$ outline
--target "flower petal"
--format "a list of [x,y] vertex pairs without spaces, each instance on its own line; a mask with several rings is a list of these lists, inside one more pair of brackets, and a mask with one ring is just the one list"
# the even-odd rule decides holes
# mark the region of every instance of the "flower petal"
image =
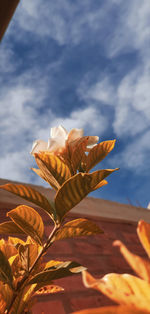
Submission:
[[77,139],[83,137],[83,133],[84,133],[83,129],[77,129],[75,128],[71,130],[68,135],[68,143]]
[[59,138],[52,139],[52,138],[48,140],[48,151],[51,152],[60,152],[65,148],[65,144],[66,142],[64,138],[65,137],[57,137]]
[[67,139],[68,133],[66,130],[63,126],[59,125],[60,126],[51,128],[50,133],[51,138],[60,138],[58,137],[62,138]]
[[41,140],[36,140],[35,142],[34,140],[32,147],[31,154],[34,155],[34,153],[37,153],[41,151],[47,151],[48,147],[47,143],[45,141]]
[[150,224],[142,220],[141,219],[138,223],[137,232],[139,238],[142,245],[149,257],[150,259]]
[[122,242],[118,240],[117,240],[113,242],[114,247],[115,246],[118,246],[120,250],[120,251],[126,260],[135,272],[143,279],[149,282],[150,282],[150,261],[143,258],[130,252]]
[[96,145],[99,140],[99,137],[97,136],[89,136],[87,148],[87,152],[88,151]]
[[106,275],[101,279],[96,279],[90,275],[87,271],[83,271],[82,273],[83,277],[83,282],[85,286],[89,288],[93,288],[103,293],[111,299],[116,302],[122,305],[133,306],[138,309],[143,310],[145,311],[149,309],[150,299],[150,284],[144,280],[134,276],[126,274],[121,275],[113,273],[108,274]]

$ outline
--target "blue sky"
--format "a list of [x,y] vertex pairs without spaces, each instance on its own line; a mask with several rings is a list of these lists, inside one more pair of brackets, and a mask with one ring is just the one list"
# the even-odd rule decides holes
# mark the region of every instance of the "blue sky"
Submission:
[[99,165],[99,168],[111,168],[120,167],[119,171],[113,174],[108,178],[109,184],[98,191],[94,192],[94,196],[116,201],[146,207],[150,199],[150,56],[150,6],[148,0],[81,0],[57,0],[53,1],[47,0],[22,0],[19,5],[1,44],[0,51],[0,126],[1,136],[0,177],[25,182],[31,182],[35,184],[43,184],[42,180],[35,175],[30,169],[34,164],[33,158],[30,154],[33,140],[38,139],[48,140],[50,127],[62,124],[68,131],[72,128],[84,128],[85,135],[98,135],[101,141],[117,138],[115,150]]

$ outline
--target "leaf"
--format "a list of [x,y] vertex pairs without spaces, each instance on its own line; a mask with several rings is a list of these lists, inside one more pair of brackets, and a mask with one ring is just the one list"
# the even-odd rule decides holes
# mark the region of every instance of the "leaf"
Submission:
[[24,232],[12,221],[8,221],[10,222],[5,222],[0,224],[0,234],[6,234],[4,235],[11,234],[19,234],[24,235]]
[[105,306],[107,307],[93,308],[87,309],[75,312],[72,314],[144,314],[149,313],[149,312],[141,310],[135,309],[135,307],[121,306]]
[[82,271],[85,270],[85,267],[83,267],[79,264],[75,262],[70,262],[64,262],[58,265],[57,265],[39,273],[32,278],[31,279],[28,283],[29,284],[39,283],[43,283],[46,285],[50,283],[52,282],[50,281],[73,275],[73,274],[77,274],[77,273]]
[[0,249],[6,257],[8,259],[12,256],[17,254],[17,249],[11,244],[8,243],[10,242],[4,241],[4,243],[0,245]]
[[14,288],[16,288],[17,284],[17,279],[21,276],[23,275],[22,268],[22,266],[19,255],[17,253],[16,255],[9,258],[9,264],[10,264],[13,275],[14,276],[15,276]]
[[137,233],[141,242],[141,243],[149,257],[150,259],[150,224],[145,222],[142,220],[140,220],[138,224],[137,231]]
[[79,139],[77,139],[73,142],[73,146],[72,148],[70,144],[71,157],[71,161],[73,166],[74,171],[76,172],[76,171],[79,167],[84,154],[86,150],[87,142],[88,144],[88,138],[90,137],[83,137]]
[[62,261],[51,260],[49,261],[45,264],[45,265],[44,269],[53,268],[51,267],[56,268],[57,268],[57,266],[62,264]]
[[91,169],[98,163],[102,161],[111,151],[114,147],[116,140],[111,140],[109,141],[105,141],[98,144],[93,147],[90,151],[87,157],[86,162],[87,160],[86,168],[86,172],[87,172]]
[[103,232],[96,224],[89,220],[80,218],[71,221],[65,224],[62,228],[58,230],[55,236],[53,241],[60,240],[67,238],[72,238],[80,236],[94,235],[95,234],[103,233]]
[[101,180],[103,181],[99,181],[101,182],[97,184],[93,189],[93,191],[97,189],[102,187],[103,186],[107,185],[109,183],[105,180]]
[[30,286],[25,286],[25,288],[20,290],[19,293],[16,298],[11,308],[10,314],[20,314],[28,312],[29,311],[24,311],[25,309],[29,310],[31,303],[31,299],[34,294],[34,290],[36,285],[32,285],[29,287]]
[[16,237],[9,237],[8,240],[8,242],[11,246],[16,248],[17,250],[20,244],[24,245],[27,243],[25,242],[21,239]]
[[0,314],[4,314],[5,312],[6,307],[6,303],[4,299],[3,300],[1,293],[0,296]]
[[52,188],[53,188],[57,191],[60,186],[59,185],[55,178],[51,175],[44,164],[39,160],[40,167],[41,169],[32,168],[30,169],[34,171],[34,172],[48,183],[50,184]]
[[42,171],[41,165],[43,165],[43,163],[49,172],[55,179],[59,184],[60,185],[62,185],[65,181],[71,177],[71,174],[68,166],[64,163],[56,156],[50,153],[43,152],[36,154],[35,153],[35,157],[37,164]]
[[109,274],[105,276],[101,279],[96,279],[89,274],[88,272],[84,271],[83,274],[83,280],[84,284],[86,287],[95,289],[103,293],[111,299],[116,302],[122,305],[132,306],[140,310],[145,310],[145,311],[149,309],[150,299],[150,284],[147,282],[137,277],[131,275],[125,274],[121,275],[113,273]]
[[118,168],[114,169],[110,169],[100,170],[94,172],[90,174],[84,173],[79,173],[75,175],[65,182],[62,186],[57,192],[55,198],[55,206],[57,214],[60,218],[60,220],[62,219],[65,214],[82,200],[86,195],[94,190],[100,183],[106,177],[110,174],[116,170],[118,170]]
[[26,246],[20,245],[18,250],[19,252],[21,263],[23,269],[27,271],[29,271],[29,245],[24,245]]
[[57,285],[46,285],[48,286],[44,286],[38,289],[35,293],[37,295],[54,294],[59,292],[64,291],[64,288],[61,287]]
[[118,246],[120,250],[121,254],[122,253],[126,260],[135,272],[143,279],[149,282],[150,282],[150,261],[143,258],[130,252],[122,242],[117,240],[117,241],[114,242],[114,246]]
[[3,282],[9,284],[12,288],[12,284],[13,278],[11,268],[9,263],[6,257],[2,251],[0,249],[0,280]]
[[29,243],[25,245],[20,245],[19,248],[19,253],[22,264],[23,269],[26,269],[24,270],[29,271],[30,268],[33,264],[37,257],[39,252],[38,247],[38,245],[36,243],[32,244],[30,243],[29,245]]
[[28,235],[32,237],[35,241],[41,245],[42,243],[42,239],[44,231],[44,227],[42,219],[40,215],[32,208],[28,206],[24,205],[21,205],[8,212],[7,214],[19,227],[20,228]]
[[5,313],[6,305],[8,309],[8,307],[12,299],[13,293],[12,289],[10,288],[8,284],[4,284],[3,282],[0,282],[0,314],[4,314]]
[[0,186],[0,188],[12,193],[20,197],[37,205],[43,209],[52,217],[54,213],[54,210],[52,206],[49,202],[46,197],[39,192],[28,186],[21,185],[17,184],[9,184],[11,183],[4,185]]

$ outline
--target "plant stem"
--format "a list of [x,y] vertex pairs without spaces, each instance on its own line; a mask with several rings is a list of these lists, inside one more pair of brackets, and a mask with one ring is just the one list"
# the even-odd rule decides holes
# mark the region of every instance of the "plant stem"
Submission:
[[58,229],[60,228],[60,225],[55,225],[52,231],[49,236],[47,241],[44,245],[42,249],[34,262],[30,268],[27,276],[24,276],[20,282],[19,283],[16,290],[11,302],[8,309],[4,312],[7,314],[9,314],[14,303],[18,295],[18,290],[19,292],[25,282],[28,278],[29,276],[32,272],[35,267],[40,259],[47,250],[53,237]]

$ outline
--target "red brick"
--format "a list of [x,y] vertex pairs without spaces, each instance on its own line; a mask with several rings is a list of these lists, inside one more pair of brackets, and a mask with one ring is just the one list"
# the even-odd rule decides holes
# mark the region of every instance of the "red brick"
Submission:
[[83,296],[81,295],[77,297],[72,298],[70,301],[71,312],[77,311],[80,310],[89,308],[100,307],[106,305],[114,305],[114,302],[109,299],[105,296],[98,292],[94,294],[96,295],[89,296],[91,295],[85,296]]
[[64,310],[64,309],[63,305],[61,301],[57,300],[58,301],[50,301],[38,302],[33,306],[32,311],[33,314],[55,314],[53,313],[60,314],[66,314]]
[[57,284],[64,288],[64,293],[68,292],[71,293],[69,292],[81,291],[85,291],[86,289],[84,285],[83,284],[82,280],[82,276],[83,275],[80,274],[72,276],[57,280],[55,283],[56,284]]
[[139,244],[137,245],[141,244],[139,243],[139,239],[136,233],[137,232],[128,233],[123,231],[122,234],[124,235],[126,243],[137,244],[135,245]]
[[53,255],[53,254],[57,256],[58,254],[58,256],[65,255],[63,256],[73,254],[72,245],[71,241],[69,240],[62,240],[54,242],[52,246],[50,247],[48,253],[49,251],[49,255]]
[[94,256],[90,255],[85,258],[82,256],[81,264],[86,267],[87,267],[88,271],[92,273],[96,272],[97,273],[104,273],[108,272],[113,271],[113,267],[111,261],[111,256],[107,255],[105,256],[100,254],[96,256]]

